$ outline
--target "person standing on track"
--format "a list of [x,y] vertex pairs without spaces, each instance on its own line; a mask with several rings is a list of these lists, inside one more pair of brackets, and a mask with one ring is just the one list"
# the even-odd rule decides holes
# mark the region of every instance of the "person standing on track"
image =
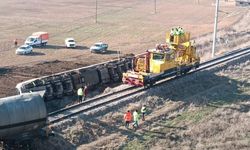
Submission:
[[83,88],[81,86],[77,91],[78,98],[78,102],[81,103],[83,98]]
[[130,111],[129,110],[124,114],[125,126],[127,128],[129,128],[129,125],[132,120],[132,115]]

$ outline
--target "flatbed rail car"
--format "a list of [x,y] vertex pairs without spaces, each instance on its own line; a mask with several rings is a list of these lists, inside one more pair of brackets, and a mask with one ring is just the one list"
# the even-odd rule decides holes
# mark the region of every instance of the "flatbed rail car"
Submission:
[[136,86],[145,86],[154,84],[157,81],[168,77],[177,76],[184,74],[188,72],[194,68],[198,68],[200,63],[200,59],[197,55],[196,48],[190,40],[190,32],[184,32],[180,34],[174,34],[168,31],[166,38],[166,43],[162,44],[158,44],[155,49],[147,50],[144,54],[134,57],[132,70],[126,71],[128,72],[123,73],[123,77],[122,81],[126,84],[130,84]]

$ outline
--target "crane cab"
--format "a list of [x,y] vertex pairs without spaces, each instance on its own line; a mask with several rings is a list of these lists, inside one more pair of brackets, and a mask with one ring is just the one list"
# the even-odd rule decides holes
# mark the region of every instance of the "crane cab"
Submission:
[[169,49],[168,51],[159,51],[155,50],[151,52],[150,53],[150,72],[153,73],[160,73],[164,71],[175,67],[176,65],[174,54],[174,52]]

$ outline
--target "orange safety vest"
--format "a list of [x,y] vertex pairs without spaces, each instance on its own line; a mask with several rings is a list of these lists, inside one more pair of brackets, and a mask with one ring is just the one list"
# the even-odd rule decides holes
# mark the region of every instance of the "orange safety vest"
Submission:
[[132,116],[131,112],[128,112],[124,114],[124,120],[127,121],[131,121],[132,120]]

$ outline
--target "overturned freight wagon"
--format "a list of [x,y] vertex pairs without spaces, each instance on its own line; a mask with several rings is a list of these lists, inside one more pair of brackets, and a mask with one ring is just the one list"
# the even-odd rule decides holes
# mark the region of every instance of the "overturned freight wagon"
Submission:
[[60,98],[64,96],[72,95],[76,92],[78,88],[87,85],[91,89],[95,89],[97,86],[110,84],[112,83],[121,82],[123,73],[132,68],[132,60],[133,56],[128,56],[119,60],[115,60],[94,65],[75,69],[55,74],[38,78],[33,79],[19,83],[15,86],[20,94],[30,92],[40,91],[45,90],[45,100],[50,100]]

